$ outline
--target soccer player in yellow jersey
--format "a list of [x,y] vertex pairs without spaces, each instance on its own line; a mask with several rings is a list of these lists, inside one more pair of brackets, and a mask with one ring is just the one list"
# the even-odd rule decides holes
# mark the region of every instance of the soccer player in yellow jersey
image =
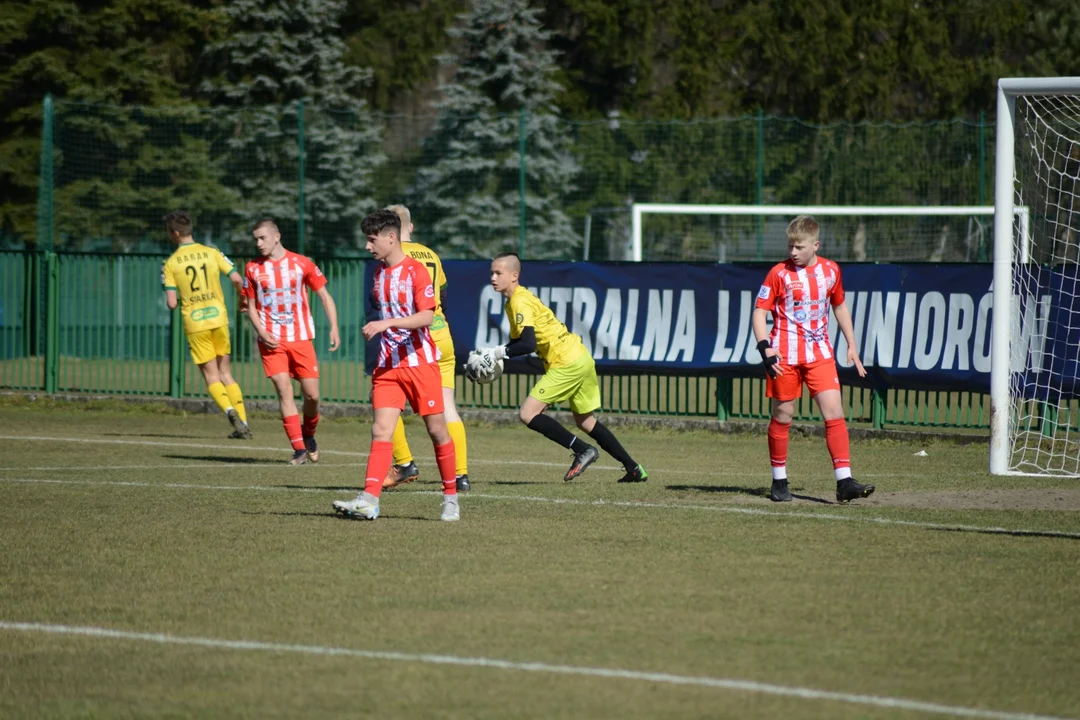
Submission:
[[239,292],[242,281],[232,262],[218,250],[195,242],[192,237],[193,223],[190,214],[181,209],[167,214],[164,219],[169,237],[178,247],[163,265],[162,282],[168,307],[172,311],[179,303],[192,358],[201,371],[212,399],[224,411],[234,430],[229,438],[248,439],[253,436],[249,428],[241,390],[230,372],[230,342],[228,320],[219,274],[226,274]]
[[[395,212],[401,218],[401,247],[405,254],[423,264],[427,269],[436,292],[434,318],[429,331],[440,352],[439,367],[442,379],[444,410],[448,430],[455,446],[457,491],[468,492],[471,488],[468,476],[466,435],[463,423],[457,411],[455,401],[455,374],[456,362],[454,346],[443,308],[443,303],[446,281],[440,259],[435,252],[423,245],[412,241],[413,226],[408,208],[403,205],[391,205],[385,209]],[[406,438],[404,424],[399,415],[392,440],[394,463],[384,482],[384,488],[390,488],[415,480],[419,474]]]
[[602,405],[594,360],[578,336],[574,334],[531,292],[519,284],[521,264],[516,253],[504,253],[495,257],[491,265],[490,276],[492,287],[506,298],[505,310],[509,320],[511,342],[504,346],[477,349],[489,370],[500,360],[536,352],[544,362],[545,373],[533,388],[520,409],[519,418],[526,426],[574,452],[574,460],[564,479],[570,481],[582,474],[599,456],[597,449],[581,440],[544,412],[550,404],[568,402],[576,424],[625,467],[626,474],[618,481],[622,483],[644,482],[648,476],[644,468],[633,459],[608,428],[598,421],[594,413]]

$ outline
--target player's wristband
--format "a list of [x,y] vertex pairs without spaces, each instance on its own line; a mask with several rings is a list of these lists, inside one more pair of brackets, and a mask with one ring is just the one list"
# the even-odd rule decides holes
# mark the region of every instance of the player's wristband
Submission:
[[768,339],[764,339],[757,343],[757,348],[762,359],[763,364],[767,373],[771,377],[776,377],[776,373],[772,366],[779,363],[779,356],[768,356],[765,351],[770,347],[770,343]]

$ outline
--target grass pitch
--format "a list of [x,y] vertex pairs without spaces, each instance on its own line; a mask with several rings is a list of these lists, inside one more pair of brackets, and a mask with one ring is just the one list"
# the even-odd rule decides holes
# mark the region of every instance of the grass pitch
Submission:
[[0,401],[0,717],[228,716],[508,718],[757,718],[1072,717],[1080,714],[1080,499],[1076,480],[990,477],[985,445],[853,442],[854,476],[879,488],[874,497],[842,507],[832,503],[833,480],[823,440],[792,437],[789,470],[796,502],[777,506],[765,500],[769,474],[764,436],[615,431],[651,475],[644,485],[617,485],[621,472],[606,455],[577,482],[562,482],[570,455],[523,427],[467,426],[473,492],[463,497],[461,523],[439,523],[439,487],[430,444],[418,422],[408,425],[422,480],[383,495],[382,515],[374,524],[338,519],[329,504],[361,486],[370,428],[365,421],[324,419],[319,428],[322,462],[293,468],[279,420],[267,415],[252,418],[253,442],[228,441],[223,417],[126,408],[117,403],[73,405]]

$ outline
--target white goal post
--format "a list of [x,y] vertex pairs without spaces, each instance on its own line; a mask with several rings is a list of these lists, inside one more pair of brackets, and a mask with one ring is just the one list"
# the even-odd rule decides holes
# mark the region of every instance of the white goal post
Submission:
[[[646,215],[748,216],[761,218],[780,217],[791,219],[799,215],[811,215],[818,219],[832,217],[864,218],[869,217],[975,217],[984,216],[989,218],[995,214],[995,206],[857,206],[761,205],[685,204],[671,203],[633,203],[631,207],[631,234],[628,260],[639,262],[644,259],[643,242],[643,220]],[[1019,206],[1013,210],[1025,237],[1028,224],[1027,207]]]
[[[997,96],[993,276],[990,473],[1005,474],[1080,476],[1080,439],[1075,431],[1078,406],[1075,331],[1080,328],[1080,293],[1074,292],[1080,253],[1080,77],[999,79]],[[1014,221],[1014,207],[1028,207],[1031,221],[1021,230]],[[1035,346],[1049,348],[1043,353],[1029,350]],[[1038,334],[1039,344],[1026,339]]]

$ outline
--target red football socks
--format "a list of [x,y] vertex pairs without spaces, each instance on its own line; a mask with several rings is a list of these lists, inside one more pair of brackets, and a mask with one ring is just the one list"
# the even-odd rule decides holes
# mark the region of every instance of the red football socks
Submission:
[[825,432],[827,445],[832,461],[835,470],[841,468],[850,468],[850,453],[849,436],[847,431],[845,419],[825,420]]
[[452,441],[444,444],[434,446],[435,454],[442,481],[444,495],[456,495],[457,491],[456,486],[456,464],[455,447]]
[[303,441],[300,418],[298,414],[294,414],[283,418],[282,421],[286,434],[294,450],[298,451],[305,450],[305,445]]
[[370,447],[370,453],[366,468],[365,483],[365,492],[376,497],[380,497],[384,479],[390,469],[393,458],[393,443],[388,441],[373,441]]
[[320,418],[319,413],[311,417],[305,415],[303,419],[302,430],[302,435],[305,437],[313,437]]
[[785,467],[788,452],[790,423],[780,423],[776,419],[772,419],[768,427],[768,443],[771,465],[774,467]]

